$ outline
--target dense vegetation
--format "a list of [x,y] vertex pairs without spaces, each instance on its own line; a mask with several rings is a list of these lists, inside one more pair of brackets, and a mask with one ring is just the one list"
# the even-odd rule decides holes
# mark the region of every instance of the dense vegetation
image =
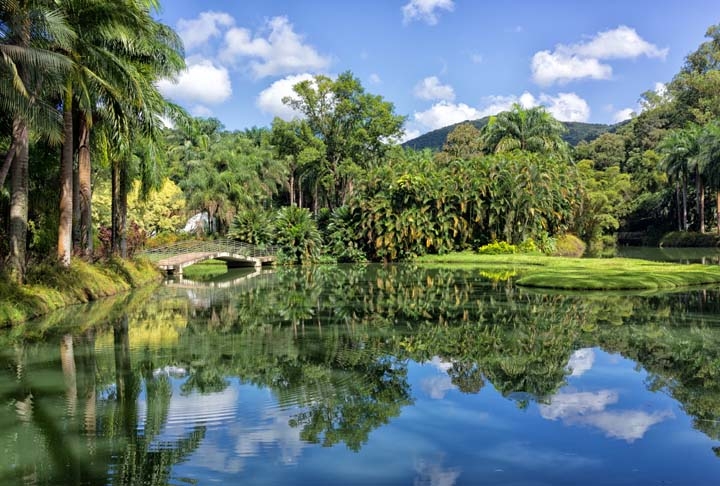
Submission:
[[[663,93],[645,92],[642,111],[629,122],[611,128],[561,124],[540,107],[525,109],[519,106],[476,124],[460,124],[450,131],[441,150],[413,150],[397,145],[404,120],[387,100],[367,92],[350,71],[331,78],[320,75],[294,86],[294,95],[282,100],[303,116],[290,121],[275,119],[271,127],[227,132],[218,120],[193,118],[162,98],[155,83],[183,69],[182,45],[176,33],[152,17],[159,4],[153,0],[35,0],[26,2],[3,2],[0,11],[0,49],[2,53],[0,147],[6,153],[0,172],[0,251],[4,274],[17,284],[26,281],[28,267],[45,261],[67,268],[73,256],[91,261],[115,255],[126,257],[144,245],[172,241],[191,214],[204,214],[199,233],[225,235],[257,245],[278,244],[284,262],[327,261],[403,260],[426,254],[442,254],[502,241],[549,253],[556,252],[559,239],[574,233],[587,244],[589,253],[598,254],[614,246],[618,233],[648,242],[669,231],[706,233],[720,216],[720,26],[713,26]],[[174,121],[174,128],[164,128],[161,116]]]

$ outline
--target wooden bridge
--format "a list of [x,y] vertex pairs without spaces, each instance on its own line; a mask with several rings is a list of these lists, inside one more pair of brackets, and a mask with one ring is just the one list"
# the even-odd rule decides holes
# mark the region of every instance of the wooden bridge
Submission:
[[224,261],[229,268],[254,266],[256,269],[274,262],[276,258],[277,249],[273,247],[260,247],[226,239],[217,240],[195,240],[185,241],[144,251],[142,255],[155,262],[158,267],[168,275],[181,276],[184,268],[193,264],[212,259]]

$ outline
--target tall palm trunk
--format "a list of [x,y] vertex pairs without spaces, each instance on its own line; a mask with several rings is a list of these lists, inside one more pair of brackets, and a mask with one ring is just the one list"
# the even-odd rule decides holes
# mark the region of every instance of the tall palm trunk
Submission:
[[119,160],[114,160],[112,164],[111,189],[112,193],[112,202],[111,219],[112,233],[111,250],[113,255],[118,255],[124,258],[127,254],[126,237],[126,216],[127,210],[126,197],[127,175]]
[[683,175],[682,196],[682,212],[683,230],[688,231],[687,205],[687,179],[686,174]]
[[60,212],[58,232],[58,260],[62,266],[69,267],[71,258],[72,246],[73,191],[73,127],[72,104],[72,88],[68,86],[63,109],[63,144],[60,168],[60,201],[59,206]]
[[699,229],[700,233],[704,233],[705,231],[704,211],[705,209],[704,185],[701,174],[698,171],[697,176],[697,202],[698,208],[699,225]]
[[682,225],[681,204],[680,187],[679,183],[676,182],[675,186],[677,215],[678,231],[682,231]]
[[93,251],[92,224],[91,202],[92,196],[91,176],[90,139],[90,126],[86,116],[81,116],[79,123],[78,146],[78,166],[80,217],[81,248],[88,257]]
[[4,186],[5,181],[10,169],[13,160],[15,156],[16,150],[14,143],[13,143],[5,155],[5,158],[3,164],[1,169],[0,167],[0,189]]
[[11,184],[10,228],[10,253],[8,259],[8,268],[10,279],[17,283],[23,283],[25,279],[26,261],[26,244],[28,223],[29,185],[28,167],[29,163],[29,135],[27,123],[20,117],[16,117],[13,121],[13,129],[12,142],[16,149],[12,165]]
[[718,234],[720,234],[720,191],[719,189],[716,193],[716,210],[717,230]]

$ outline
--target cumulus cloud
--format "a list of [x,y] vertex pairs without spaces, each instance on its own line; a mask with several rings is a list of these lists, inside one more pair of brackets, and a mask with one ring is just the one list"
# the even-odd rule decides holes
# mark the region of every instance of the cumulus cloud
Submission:
[[482,117],[481,112],[475,108],[463,103],[456,104],[445,101],[440,101],[427,110],[422,112],[416,112],[413,117],[418,123],[431,130],[462,122],[468,120],[474,120]]
[[475,64],[480,64],[482,63],[484,59],[482,54],[476,53],[472,53],[470,56],[471,61]]
[[303,37],[294,31],[293,26],[285,16],[278,16],[269,20],[266,25],[267,37],[260,35],[255,36],[246,28],[231,28],[225,35],[225,43],[220,54],[222,60],[232,63],[243,57],[251,59],[249,66],[252,73],[256,78],[309,71],[321,71],[330,65],[330,59],[318,53],[314,47],[305,43]]
[[203,44],[213,37],[218,37],[221,33],[220,27],[231,27],[235,23],[233,17],[226,13],[222,12],[207,11],[199,14],[198,18],[189,20],[185,19],[180,19],[177,24],[177,29],[178,33],[182,39],[186,49],[190,50]]
[[538,84],[544,86],[550,85],[557,82],[563,84],[573,80],[586,78],[597,79],[610,79],[612,75],[612,70],[611,66],[602,63],[597,59],[589,58],[585,58],[560,52],[552,52],[545,50],[536,53],[532,58],[531,67],[533,80]]
[[429,25],[436,25],[438,22],[438,15],[437,11],[442,10],[451,11],[455,8],[453,0],[410,0],[410,2],[402,7],[403,17],[403,22],[407,24],[413,21],[418,20],[423,21]]
[[303,117],[301,113],[296,111],[282,102],[283,98],[294,96],[293,86],[302,81],[314,79],[312,75],[307,73],[297,75],[292,75],[276,81],[271,84],[268,88],[260,92],[256,100],[256,106],[265,113],[276,116],[288,121],[294,118],[298,118]]
[[535,53],[531,62],[532,78],[539,85],[561,84],[580,79],[611,79],[613,72],[612,66],[602,61],[618,59],[635,59],[642,56],[653,58],[666,59],[668,48],[661,49],[641,38],[634,29],[621,25],[615,29],[600,32],[585,42],[570,45],[558,44],[553,51],[543,50]]
[[617,111],[613,116],[613,123],[617,123],[631,119],[635,115],[635,111],[631,108],[627,108]]
[[397,143],[401,144],[407,141],[414,139],[418,137],[422,134],[420,130],[413,128],[405,127],[403,135],[397,139]]
[[453,101],[455,97],[454,89],[449,85],[443,85],[435,75],[424,79],[417,84],[414,89],[414,95],[420,99],[429,100]]
[[382,82],[382,80],[380,76],[376,73],[372,73],[369,77],[369,81],[373,84],[381,84]]
[[627,26],[622,25],[614,29],[601,32],[587,42],[577,44],[567,47],[569,51],[580,56],[601,59],[633,59],[642,56],[653,58],[665,59],[669,51],[668,47],[661,49],[643,39],[637,34],[636,30]]
[[186,59],[187,68],[174,80],[164,79],[157,83],[158,88],[163,95],[172,99],[189,103],[216,105],[229,99],[232,94],[232,87],[229,74],[225,67],[215,65],[213,61],[203,58],[197,57]]
[[590,117],[590,108],[586,100],[574,93],[558,93],[558,95],[553,96],[542,94],[540,97],[540,104],[546,107],[547,111],[560,121],[583,122],[587,122]]
[[190,110],[191,114],[196,117],[210,117],[213,113],[211,109],[203,105],[199,104],[198,105],[194,105]]
[[570,358],[567,367],[571,372],[571,376],[579,377],[591,369],[594,363],[595,354],[592,348],[584,348],[574,351]]
[[590,426],[603,431],[607,437],[622,439],[630,443],[642,438],[652,426],[670,418],[674,417],[672,410],[649,412],[637,410],[605,410],[609,405],[617,403],[619,396],[617,392],[610,390],[601,390],[596,392],[559,393],[552,397],[549,404],[540,406],[540,413],[543,418],[550,420],[560,420],[569,425],[575,425]]

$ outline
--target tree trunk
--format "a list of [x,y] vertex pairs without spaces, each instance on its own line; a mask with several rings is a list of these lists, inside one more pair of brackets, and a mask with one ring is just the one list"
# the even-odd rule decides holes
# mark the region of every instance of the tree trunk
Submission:
[[698,207],[699,225],[699,229],[700,233],[705,233],[704,209],[705,210],[704,186],[702,178],[698,171],[697,178],[697,187]]
[[72,248],[73,190],[72,186],[73,178],[73,128],[72,105],[72,89],[68,88],[66,94],[63,110],[63,144],[60,167],[60,190],[58,238],[57,253],[59,263],[64,267],[69,267],[71,258]]
[[720,190],[718,190],[716,194],[716,211],[717,227],[717,231],[720,236]]
[[78,165],[73,163],[73,212],[72,235],[73,249],[79,249],[81,244],[80,223],[80,203],[79,180]]
[[120,179],[120,163],[116,160],[112,160],[111,177],[111,254],[116,255],[120,255],[120,235],[121,231],[120,224]]
[[119,214],[120,218],[119,223],[120,253],[121,258],[128,258],[127,245],[127,195],[129,191],[128,171],[126,166],[122,166],[120,169],[120,175],[119,180],[120,184],[119,191]]
[[13,142],[7,152],[1,169],[0,170],[0,189],[4,186],[5,181],[13,160],[16,152],[16,148],[14,142]]
[[676,201],[677,213],[678,231],[682,231],[682,226],[681,205],[680,188],[679,184],[676,183],[675,190],[676,188]]
[[294,206],[295,204],[295,178],[294,171],[291,170],[289,181],[290,206]]
[[687,232],[688,230],[687,206],[687,178],[685,177],[683,178],[682,195],[682,212],[683,230]]
[[12,165],[11,186],[10,227],[10,253],[8,259],[8,269],[10,280],[20,284],[24,283],[26,266],[26,248],[28,221],[28,205],[29,177],[28,173],[29,151],[29,136],[27,124],[22,118],[16,117],[13,122],[13,144],[17,148]]
[[90,139],[90,128],[86,116],[81,115],[79,123],[78,161],[79,187],[80,195],[79,199],[80,207],[80,222],[81,248],[86,256],[92,255],[93,251],[92,224],[91,202],[92,194],[91,176]]

